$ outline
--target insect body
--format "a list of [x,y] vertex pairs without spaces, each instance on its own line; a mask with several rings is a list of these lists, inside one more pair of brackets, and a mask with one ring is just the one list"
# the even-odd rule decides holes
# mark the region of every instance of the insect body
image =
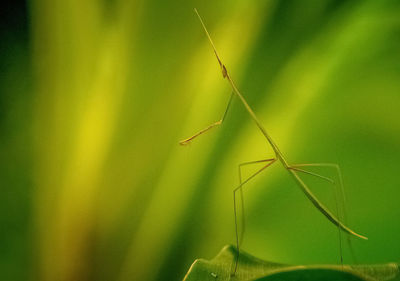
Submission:
[[[344,196],[342,178],[340,168],[337,164],[327,163],[303,164],[299,164],[293,165],[289,164],[276,144],[272,139],[260,122],[252,109],[237,88],[230,75],[226,67],[222,62],[219,56],[209,33],[196,9],[194,9],[201,23],[211,45],[222,72],[223,78],[227,80],[230,85],[232,92],[227,107],[221,120],[214,123],[190,137],[181,141],[180,144],[185,145],[189,143],[194,139],[202,134],[215,127],[222,124],[229,109],[233,96],[237,96],[247,111],[272,148],[275,154],[275,158],[254,161],[243,163],[239,165],[239,175],[240,185],[233,190],[236,240],[238,251],[243,237],[244,230],[242,230],[240,239],[239,239],[237,219],[236,200],[236,194],[240,189],[242,200],[242,212],[244,212],[242,186],[275,162],[280,162],[307,197],[320,212],[340,230],[350,235],[367,240],[367,237],[360,235],[348,227],[329,211],[317,198],[299,176],[298,173],[302,173],[311,175],[335,184],[335,182],[330,178],[302,169],[306,167],[325,167],[335,169],[339,179],[340,191],[344,202]],[[252,164],[265,162],[266,163],[263,167],[250,176],[246,180],[242,181],[241,174],[241,166]],[[236,274],[238,258],[236,260],[233,274]],[[350,240],[348,236],[349,245],[351,249]]]

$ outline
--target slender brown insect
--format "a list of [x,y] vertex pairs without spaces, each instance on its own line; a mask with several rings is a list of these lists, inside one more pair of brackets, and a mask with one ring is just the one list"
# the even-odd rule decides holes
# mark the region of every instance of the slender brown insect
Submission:
[[[180,144],[185,145],[191,142],[192,140],[215,127],[222,124],[229,109],[233,97],[236,96],[240,100],[255,123],[275,153],[275,157],[270,159],[266,159],[248,162],[243,163],[239,165],[239,177],[240,185],[233,190],[234,213],[235,221],[236,242],[238,251],[238,255],[235,262],[234,269],[232,274],[235,275],[237,270],[239,254],[240,252],[239,248],[243,237],[244,228],[242,230],[240,239],[239,239],[237,218],[236,201],[236,195],[239,190],[242,200],[242,217],[244,220],[244,214],[243,193],[242,186],[264,170],[276,162],[280,162],[283,168],[287,171],[314,206],[330,221],[338,227],[340,236],[340,230],[350,235],[367,240],[368,238],[357,233],[345,225],[346,221],[346,216],[344,215],[344,223],[329,211],[328,208],[321,203],[299,176],[298,173],[303,173],[328,181],[336,186],[335,181],[329,178],[304,169],[308,167],[325,167],[335,169],[339,179],[340,193],[344,204],[345,202],[342,177],[341,171],[339,165],[331,163],[297,164],[289,164],[276,144],[272,139],[260,122],[251,108],[234,83],[226,67],[222,62],[208,31],[204,23],[197,10],[198,9],[194,9],[201,23],[211,45],[222,72],[223,78],[227,80],[232,90],[227,107],[221,119],[190,137],[181,141]],[[255,164],[256,163],[266,163],[262,168],[243,181],[241,177],[241,167],[245,165]],[[352,251],[352,248],[349,235],[347,240],[350,248]],[[340,255],[342,264],[341,242],[340,238]],[[244,227],[244,221],[241,225]],[[336,202],[336,208],[338,208]]]

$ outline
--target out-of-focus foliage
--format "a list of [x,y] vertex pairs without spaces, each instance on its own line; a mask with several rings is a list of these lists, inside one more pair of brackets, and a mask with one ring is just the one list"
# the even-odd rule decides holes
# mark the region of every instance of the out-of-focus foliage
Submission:
[[[208,27],[223,60],[239,88],[291,163],[336,162],[342,166],[347,196],[349,225],[355,230],[369,237],[369,241],[353,241],[358,261],[380,263],[399,260],[400,246],[397,235],[400,231],[398,200],[400,194],[398,172],[400,153],[400,2],[395,0],[369,1],[175,1],[148,0],[88,1],[67,0],[61,1],[32,0],[4,10],[1,23],[0,130],[0,280],[181,280],[193,260],[198,257],[211,257],[223,245],[234,242],[232,190],[238,183],[237,168],[238,163],[274,156],[271,150],[239,102],[235,100],[223,126],[197,139],[188,147],[178,146],[179,141],[220,118],[230,92],[193,10],[197,6]],[[249,183],[245,190],[247,226],[243,249],[264,259],[293,264],[336,263],[339,254],[337,229],[311,205],[279,165],[275,165]],[[321,199],[333,209],[332,188],[318,180],[304,177]],[[351,263],[349,252],[343,240],[344,260]],[[258,167],[248,167],[244,172],[247,176]],[[333,176],[332,170],[321,171],[326,176]]]

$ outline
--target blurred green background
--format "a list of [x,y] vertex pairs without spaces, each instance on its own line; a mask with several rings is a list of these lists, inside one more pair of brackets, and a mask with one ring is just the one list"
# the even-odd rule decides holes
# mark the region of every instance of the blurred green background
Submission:
[[[234,244],[232,189],[238,184],[237,165],[242,162],[272,157],[273,153],[240,103],[235,100],[223,126],[195,140],[190,146],[180,147],[177,142],[220,118],[230,93],[229,85],[223,80],[216,60],[193,10],[197,7],[210,31],[221,56],[237,85],[278,145],[291,163],[335,162],[341,164],[345,183],[350,227],[369,237],[369,241],[353,240],[358,262],[377,263],[400,260],[399,158],[400,154],[400,1],[367,1],[254,1],[236,0],[214,1],[136,1],[18,0],[7,3],[1,8],[0,134],[0,280],[181,280],[195,258],[211,258],[226,244]],[[247,227],[243,249],[261,258],[285,264],[338,263],[338,230],[313,207],[280,165],[275,165],[250,182],[245,190]],[[331,186],[304,176],[316,194],[333,210],[334,204]],[[348,249],[344,244],[344,262],[352,262]],[[247,167],[244,175],[249,175],[259,167]],[[324,170],[323,175],[333,176],[332,171]]]

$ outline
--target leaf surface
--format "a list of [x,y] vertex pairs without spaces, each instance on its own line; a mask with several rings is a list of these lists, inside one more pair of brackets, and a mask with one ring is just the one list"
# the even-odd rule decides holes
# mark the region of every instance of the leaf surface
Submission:
[[193,263],[183,281],[214,281],[218,280],[247,281],[253,280],[262,281],[282,281],[287,280],[296,281],[305,280],[309,281],[320,280],[371,281],[400,281],[399,263],[393,263],[374,265],[309,265],[305,266],[301,265],[288,265],[264,261],[242,251],[241,250],[237,271],[234,277],[230,275],[233,271],[235,258],[237,254],[237,249],[233,246],[229,245],[224,247],[216,257],[211,260],[198,259]]

